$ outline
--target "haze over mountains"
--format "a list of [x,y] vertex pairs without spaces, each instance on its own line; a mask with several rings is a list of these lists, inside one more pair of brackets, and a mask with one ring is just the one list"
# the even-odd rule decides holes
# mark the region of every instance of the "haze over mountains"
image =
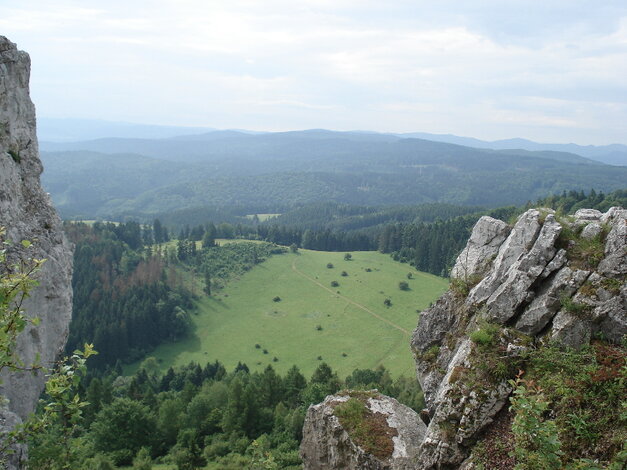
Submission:
[[[437,202],[495,207],[510,204],[520,204],[554,193],[575,189],[606,191],[623,188],[627,177],[627,167],[610,166],[572,153],[554,151],[502,150],[476,148],[397,135],[360,132],[338,132],[318,130],[254,134],[231,130],[215,131],[164,138],[105,138],[75,142],[40,142],[45,169],[42,180],[64,217],[149,218],[154,214],[194,207],[236,205],[272,212],[296,205],[327,201],[366,205],[411,204]],[[170,128],[161,129],[149,127],[140,132],[168,134],[177,130]]]
[[[188,136],[209,133],[218,130],[210,127],[192,127],[155,125],[99,120],[77,119],[41,118],[38,121],[38,135],[45,148],[53,147],[49,143],[75,142],[108,138],[164,139],[181,136]],[[593,145],[584,146],[570,143],[566,144],[554,143],[539,143],[527,139],[517,138],[489,141],[468,137],[457,136],[452,134],[438,134],[419,132],[396,134],[382,134],[374,132],[356,132],[355,133],[395,136],[402,138],[418,138],[426,140],[456,144],[476,148],[485,148],[498,150],[509,149],[519,149],[535,151],[547,150],[572,153],[604,163],[614,165],[627,166],[627,145],[615,144],[597,146]],[[246,130],[236,130],[246,134],[262,134],[266,132]]]

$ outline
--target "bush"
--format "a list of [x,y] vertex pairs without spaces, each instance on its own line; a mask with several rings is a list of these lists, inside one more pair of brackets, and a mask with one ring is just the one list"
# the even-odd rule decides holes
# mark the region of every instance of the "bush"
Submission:
[[331,287],[338,287],[339,285],[340,284],[336,281],[332,281],[331,283]]
[[274,302],[280,302],[282,299],[281,300],[280,296],[275,296],[273,299]]
[[409,285],[406,281],[403,281],[399,282],[399,289],[403,291],[408,291],[409,289]]
[[335,268],[333,267],[335,266],[331,263],[327,263],[326,267],[329,269]]
[[322,331],[323,329],[324,328],[320,325],[317,325],[316,328],[317,331]]
[[392,304],[392,303],[391,299],[387,298],[386,298],[383,303],[386,307],[390,307]]
[[346,277],[348,276],[348,273],[346,271],[342,271],[341,276]]
[[346,253],[344,256],[344,260],[347,261],[351,261],[352,259],[352,254],[350,253]]

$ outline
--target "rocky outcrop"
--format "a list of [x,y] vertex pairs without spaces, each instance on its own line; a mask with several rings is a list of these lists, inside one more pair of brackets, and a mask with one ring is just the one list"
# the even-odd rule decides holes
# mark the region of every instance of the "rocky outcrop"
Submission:
[[[470,468],[466,460],[476,442],[506,405],[512,390],[509,381],[516,373],[525,351],[551,340],[576,349],[588,344],[596,335],[619,345],[627,333],[627,211],[621,208],[612,208],[604,214],[596,210],[580,210],[572,217],[559,218],[550,209],[531,209],[521,215],[511,229],[503,222],[483,216],[476,224],[466,247],[457,260],[452,272],[451,289],[422,314],[410,344],[416,360],[417,377],[423,389],[429,423],[418,449],[414,468],[424,470]],[[352,455],[352,450],[328,444],[326,454],[345,453]],[[317,407],[311,407],[307,420],[317,419]],[[314,467],[305,459],[305,468],[345,468],[340,466]]]
[[[306,468],[313,470],[337,469],[354,470],[410,470],[415,468],[419,442],[423,440],[426,427],[416,412],[392,398],[378,394],[376,391],[360,392],[359,398],[351,397],[351,391],[338,395],[328,396],[323,403],[310,407],[307,413],[300,450]],[[374,455],[365,450],[349,431],[342,426],[335,408],[351,399],[361,401],[368,411],[368,415],[364,419],[379,419],[386,429],[379,432],[388,432],[391,445],[383,450],[383,455]]]
[[[71,314],[72,294],[71,280],[72,270],[72,248],[63,234],[60,220],[51,204],[50,199],[40,186],[41,163],[39,159],[34,106],[29,95],[30,60],[28,54],[19,50],[7,38],[0,36],[0,225],[6,229],[6,238],[13,243],[9,250],[11,260],[34,258],[47,259],[36,277],[39,284],[24,303],[23,308],[27,316],[40,318],[40,324],[36,327],[29,325],[18,339],[17,355],[27,364],[34,363],[39,356],[41,365],[50,366],[65,346]],[[5,374],[1,376],[0,394],[8,399],[8,408],[3,413],[6,421],[15,419],[12,413],[23,419],[33,411],[44,384],[44,374],[19,373]],[[33,242],[32,248],[24,249],[20,243],[23,239]]]

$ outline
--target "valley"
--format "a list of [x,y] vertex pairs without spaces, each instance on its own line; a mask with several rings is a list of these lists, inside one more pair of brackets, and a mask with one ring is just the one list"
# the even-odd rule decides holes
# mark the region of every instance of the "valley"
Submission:
[[[245,363],[252,371],[261,371],[269,364],[282,374],[295,364],[308,377],[322,361],[327,362],[342,378],[357,368],[375,368],[383,364],[394,376],[403,375],[410,376],[413,372],[411,356],[408,346],[409,335],[415,326],[418,314],[447,289],[448,281],[430,274],[418,272],[410,266],[393,261],[390,257],[378,252],[352,252],[351,260],[344,260],[345,253],[317,251],[299,249],[297,253],[288,253],[271,257],[209,296],[201,295],[196,302],[192,315],[193,330],[186,339],[158,346],[150,355],[157,358],[162,368],[185,365],[192,361],[203,364],[218,359],[230,371],[239,362]],[[127,372],[133,373],[140,363],[127,367]],[[400,290],[399,283],[405,281],[408,285],[408,290]],[[385,299],[390,299],[391,306],[384,305]]]

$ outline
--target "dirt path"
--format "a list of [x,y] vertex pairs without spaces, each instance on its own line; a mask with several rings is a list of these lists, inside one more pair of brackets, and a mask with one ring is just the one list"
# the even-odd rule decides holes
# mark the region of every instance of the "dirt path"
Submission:
[[296,259],[294,259],[292,263],[292,270],[296,273],[313,283],[337,297],[340,298],[366,312],[372,316],[385,323],[400,331],[406,335],[410,335],[409,331],[396,324],[374,312],[365,306],[356,302],[349,298],[337,293],[337,292],[332,289],[325,286],[321,283],[307,275],[301,271],[297,269],[296,264]]

